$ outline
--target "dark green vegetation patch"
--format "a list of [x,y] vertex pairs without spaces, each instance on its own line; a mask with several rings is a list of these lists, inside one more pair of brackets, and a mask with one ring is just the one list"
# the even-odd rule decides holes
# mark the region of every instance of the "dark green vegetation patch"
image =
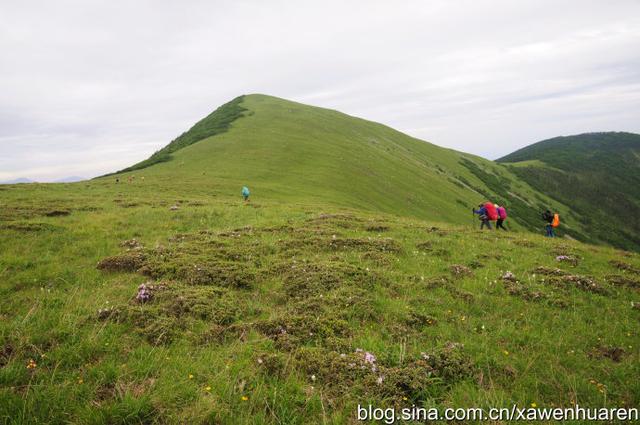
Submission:
[[210,137],[226,132],[234,121],[242,116],[248,110],[241,106],[244,96],[240,96],[219,107],[209,115],[196,123],[193,127],[186,132],[182,134],[166,146],[153,154],[151,157],[132,166],[119,171],[118,173],[128,172],[146,168],[155,164],[168,161],[172,159],[172,154],[177,151],[191,145],[204,139]]
[[[574,211],[588,232],[580,235],[571,234],[583,241],[596,242],[602,241],[626,249],[640,250],[640,174],[640,135],[621,132],[593,133],[549,139],[524,148],[497,160],[508,165],[509,170],[540,192],[547,194],[568,206]],[[542,165],[534,163],[517,164],[520,162],[532,160],[540,161]]]

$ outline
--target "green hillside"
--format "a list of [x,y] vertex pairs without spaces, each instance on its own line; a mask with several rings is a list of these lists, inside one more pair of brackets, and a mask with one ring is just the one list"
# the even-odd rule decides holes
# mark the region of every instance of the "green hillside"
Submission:
[[627,249],[640,250],[640,135],[620,132],[593,133],[549,139],[524,148],[502,158],[497,161],[509,165],[510,170],[533,187],[568,206],[575,212],[585,231],[586,240],[594,242],[603,242]]
[[[159,152],[171,152],[171,160],[159,164],[150,159],[154,166],[133,171],[129,173],[163,185],[170,181],[199,188],[203,194],[236,194],[242,185],[248,185],[254,194],[263,199],[343,206],[461,224],[473,223],[470,208],[487,199],[506,205],[511,214],[510,220],[514,228],[538,231],[542,226],[538,213],[550,206],[564,212],[564,207],[522,183],[506,168],[481,158],[444,148],[413,138],[388,127],[331,110],[301,104],[265,95],[248,95],[237,98],[208,116],[179,138],[190,140],[189,144],[171,144]],[[582,230],[578,222],[568,216],[565,229],[579,238]],[[225,122],[225,131],[216,131],[210,136],[200,128],[219,128],[220,121]],[[133,167],[139,168],[150,163],[143,162]]]
[[[512,168],[420,141],[382,125],[332,111],[260,95],[246,95],[215,111],[167,147],[162,161],[143,162],[130,171],[74,184],[0,185],[0,424],[333,424],[356,423],[357,406],[447,408],[580,407],[637,407],[640,403],[640,254],[589,244],[570,239],[541,237],[538,211],[549,205],[563,214],[563,232],[581,234],[585,229],[568,209],[519,180]],[[511,232],[480,231],[469,207],[487,198],[507,204]],[[239,193],[244,184],[253,190],[249,203]]]

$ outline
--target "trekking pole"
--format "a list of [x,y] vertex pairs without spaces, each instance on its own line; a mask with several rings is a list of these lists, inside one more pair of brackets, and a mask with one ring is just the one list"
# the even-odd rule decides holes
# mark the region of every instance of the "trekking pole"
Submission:
[[471,226],[472,230],[475,230],[476,223],[475,220],[475,210],[472,206],[472,222],[471,220],[472,225]]

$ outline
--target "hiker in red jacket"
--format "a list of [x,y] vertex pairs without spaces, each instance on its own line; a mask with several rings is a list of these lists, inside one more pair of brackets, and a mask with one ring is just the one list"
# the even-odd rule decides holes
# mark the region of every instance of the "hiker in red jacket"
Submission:
[[500,229],[500,228],[506,231],[507,231],[503,224],[507,217],[506,209],[502,206],[500,206],[496,204],[495,206],[497,211],[498,217],[496,224],[496,230]]

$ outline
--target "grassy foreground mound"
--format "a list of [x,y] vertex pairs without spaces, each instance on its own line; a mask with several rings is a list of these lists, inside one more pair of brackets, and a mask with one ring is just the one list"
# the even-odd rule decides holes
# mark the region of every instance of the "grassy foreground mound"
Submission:
[[[5,186],[0,189],[3,205],[0,215],[0,418],[8,423],[355,423],[355,405],[485,407],[519,405],[612,407],[637,406],[640,402],[640,333],[640,255],[525,233],[480,232],[474,227],[448,224],[343,207],[257,198],[247,204],[219,193],[206,197],[198,185],[167,186],[161,192],[151,178],[116,187],[109,179],[70,185]],[[159,166],[179,166],[179,150],[174,160]]]

